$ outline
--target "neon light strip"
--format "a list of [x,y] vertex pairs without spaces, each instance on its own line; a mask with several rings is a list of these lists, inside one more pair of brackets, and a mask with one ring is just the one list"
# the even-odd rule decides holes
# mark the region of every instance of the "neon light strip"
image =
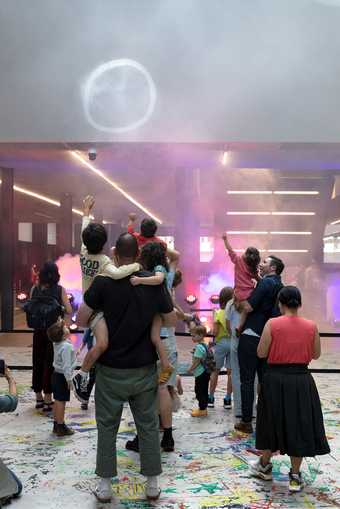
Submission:
[[227,215],[269,215],[273,214],[271,212],[249,211],[229,211],[228,210]]
[[273,194],[280,195],[319,195],[319,191],[273,191]]
[[[53,199],[48,197],[45,195],[40,194],[22,187],[21,186],[13,185],[13,189],[18,192],[45,202],[55,206],[60,207],[61,205],[59,201]],[[78,215],[83,216],[83,212],[80,210],[76,208],[72,208],[73,213]],[[94,220],[94,218],[93,214],[89,217]],[[0,181],[0,185],[2,183],[1,179]]]
[[244,216],[253,215],[257,215],[266,216],[270,215],[277,216],[314,216],[316,212],[274,212],[264,211],[266,212],[258,211],[229,211],[225,214],[230,215],[246,215]]
[[234,195],[271,195],[272,193],[272,191],[254,191],[256,190],[233,191],[228,190],[227,193],[227,194]]
[[272,212],[272,215],[283,216],[314,216],[315,214],[315,212]]
[[267,234],[274,235],[310,235],[313,233],[309,231],[270,231],[272,232],[264,231],[227,231],[227,234],[234,235],[269,235]]
[[273,195],[271,194],[280,195],[319,195],[319,191],[280,191],[258,190],[229,190],[228,189],[227,194],[234,195]]
[[337,220],[332,222],[331,221],[331,225],[335,225],[340,223],[340,219]]
[[[300,249],[259,249],[260,252],[273,253],[308,253],[309,251],[310,250]],[[236,249],[233,251],[240,253],[244,253],[245,249]]]
[[312,232],[310,231],[271,231],[270,234],[273,235],[312,235]]
[[266,231],[227,231],[227,234],[230,235],[266,235],[269,233]]
[[71,154],[94,173],[101,178],[110,185],[121,194],[128,200],[153,219],[160,224],[162,224],[162,220],[153,214],[145,207],[119,186],[115,182],[111,180],[106,176],[105,176],[103,172],[90,163],[84,158],[80,155],[78,151],[72,150]]

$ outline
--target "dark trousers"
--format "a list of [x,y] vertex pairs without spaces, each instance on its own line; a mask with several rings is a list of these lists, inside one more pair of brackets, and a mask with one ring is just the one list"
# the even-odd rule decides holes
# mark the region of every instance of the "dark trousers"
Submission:
[[242,418],[243,422],[251,422],[253,409],[254,397],[254,387],[256,372],[257,374],[259,383],[262,383],[263,374],[264,360],[257,357],[257,349],[260,338],[245,334],[241,334],[238,349],[238,354],[240,370],[241,391],[242,413]]
[[42,391],[46,394],[52,394],[52,387],[53,361],[54,355],[52,342],[48,338],[45,330],[36,330],[33,334],[32,366],[32,390],[37,393]]
[[198,401],[199,407],[200,410],[204,410],[207,408],[208,404],[208,390],[210,378],[210,374],[208,374],[205,370],[202,374],[197,377],[195,377],[195,391],[196,397]]

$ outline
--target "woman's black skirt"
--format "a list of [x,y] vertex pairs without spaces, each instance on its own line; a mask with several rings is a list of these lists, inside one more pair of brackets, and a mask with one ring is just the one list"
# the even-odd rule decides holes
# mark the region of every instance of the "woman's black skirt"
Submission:
[[307,369],[307,365],[290,364],[272,365],[267,365],[258,400],[256,430],[256,449],[263,450],[280,451],[281,454],[298,457],[312,457],[329,453],[330,449],[325,434],[320,401],[317,389],[313,378]]

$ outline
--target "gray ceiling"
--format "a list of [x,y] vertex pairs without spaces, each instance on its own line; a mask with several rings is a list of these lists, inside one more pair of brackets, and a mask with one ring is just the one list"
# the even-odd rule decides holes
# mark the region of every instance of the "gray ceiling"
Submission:
[[[340,2],[333,0],[34,0],[1,0],[0,5],[0,62],[1,76],[0,99],[0,141],[52,141],[166,141],[281,142],[338,142],[340,130],[339,80],[340,72]],[[125,134],[102,132],[90,125],[84,113],[83,95],[85,82],[93,70],[103,63],[122,58],[132,59],[143,65],[150,73],[156,86],[157,98],[154,111],[146,124]],[[140,118],[148,102],[148,87],[139,72],[127,67],[107,73],[92,90],[91,110],[94,117],[106,125],[122,126]]]

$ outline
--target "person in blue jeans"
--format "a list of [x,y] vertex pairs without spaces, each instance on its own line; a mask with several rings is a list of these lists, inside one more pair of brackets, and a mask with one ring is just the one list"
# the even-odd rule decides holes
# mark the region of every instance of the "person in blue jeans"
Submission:
[[[241,388],[240,375],[240,369],[238,355],[239,338],[237,332],[240,322],[240,313],[238,303],[232,299],[227,304],[225,311],[226,322],[230,329],[231,333],[230,361],[233,392],[233,408],[235,420],[237,421],[241,420],[242,416]],[[255,415],[256,407],[257,379],[256,380],[254,391],[254,402],[253,415]]]
[[[9,501],[11,498],[18,497],[22,491],[22,483],[17,477],[0,459],[0,508],[2,503]],[[18,402],[16,386],[15,380],[9,368],[5,367],[4,375],[9,385],[9,394],[4,395],[0,395],[0,413],[14,412],[16,410]]]

